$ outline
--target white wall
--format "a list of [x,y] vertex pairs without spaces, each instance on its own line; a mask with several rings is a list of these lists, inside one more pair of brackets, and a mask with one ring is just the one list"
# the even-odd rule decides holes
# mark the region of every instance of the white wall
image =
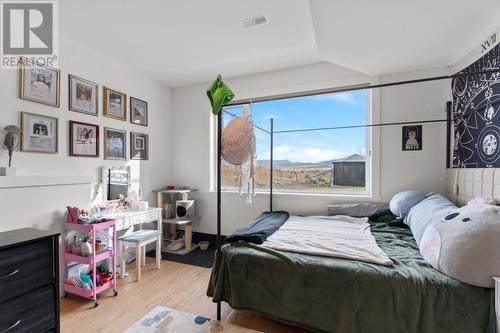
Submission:
[[[194,227],[195,231],[216,233],[216,194],[210,191],[211,125],[212,120],[209,103],[206,94],[208,83],[174,89],[173,96],[172,132],[175,142],[172,148],[173,159],[173,176],[177,185],[185,185],[198,188],[197,199],[197,212],[203,219]],[[374,177],[374,199],[389,200],[393,194],[401,190],[410,189],[439,192],[445,189],[445,124],[430,124],[423,127],[424,136],[423,152],[401,152],[401,126],[387,127],[373,131]],[[236,99],[343,86],[354,84],[396,80],[438,74],[447,70],[431,71],[424,73],[410,73],[379,78],[370,77],[332,64],[318,64],[230,79],[225,80],[236,94]],[[444,104],[449,98],[449,80],[393,88],[386,88],[374,92],[374,109],[373,122],[405,121],[429,119],[445,119]],[[228,234],[254,217],[260,212],[268,209],[268,194],[258,194],[253,204],[247,205],[244,198],[232,193],[223,193],[223,233]],[[344,197],[309,195],[276,194],[274,210],[286,210],[293,214],[325,214],[327,204],[337,200],[347,201],[352,199]]]
[[[122,65],[115,60],[107,57],[69,39],[61,37],[60,43],[59,66],[61,70],[61,107],[57,108],[19,99],[18,94],[18,70],[0,70],[0,100],[2,101],[0,123],[1,128],[11,124],[20,125],[20,111],[53,116],[59,118],[59,153],[51,154],[14,152],[13,163],[20,175],[89,174],[93,186],[81,185],[12,189],[0,189],[0,209],[2,216],[0,231],[23,227],[33,227],[62,231],[65,207],[69,205],[88,207],[94,186],[100,182],[100,166],[105,165],[119,165],[127,163],[132,166],[134,178],[140,178],[144,197],[154,204],[154,196],[151,191],[167,183],[171,175],[170,127],[171,89],[162,86]],[[149,134],[150,142],[150,161],[111,161],[103,160],[103,126],[126,130],[129,142],[129,131],[136,131]],[[102,116],[102,89],[104,85],[149,102],[149,127],[140,126]],[[100,83],[100,93],[99,118],[68,110],[68,74],[73,74]],[[68,124],[69,120],[100,124],[100,158],[69,157],[68,136]],[[0,149],[0,166],[7,165],[7,151]],[[127,156],[129,147],[127,142]]]
[[[420,190],[426,192],[444,192],[445,188],[446,160],[446,122],[423,124],[423,150],[414,152],[402,151],[401,146],[402,126],[385,126],[381,132],[381,166],[380,170],[381,196],[383,200],[387,201],[396,193],[403,190]],[[381,116],[382,122],[397,122],[421,120],[446,119],[445,102],[451,100],[451,85],[450,80],[434,81],[383,88],[381,94]],[[446,69],[418,72],[386,76],[382,77],[382,82],[392,82],[417,78],[447,75]]]

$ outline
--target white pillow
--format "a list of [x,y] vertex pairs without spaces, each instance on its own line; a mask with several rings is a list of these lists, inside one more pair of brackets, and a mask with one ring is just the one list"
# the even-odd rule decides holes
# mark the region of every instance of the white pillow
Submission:
[[394,195],[390,202],[389,206],[391,211],[395,216],[399,218],[403,218],[407,215],[411,208],[423,200],[426,196],[425,192],[415,191],[404,191],[398,193]]
[[345,215],[353,217],[366,217],[386,211],[389,209],[389,204],[382,202],[361,202],[357,203],[341,203],[328,205],[328,216],[339,215]]

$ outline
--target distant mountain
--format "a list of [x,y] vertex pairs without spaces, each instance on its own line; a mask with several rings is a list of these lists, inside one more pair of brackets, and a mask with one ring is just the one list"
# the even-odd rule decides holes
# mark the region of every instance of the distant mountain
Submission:
[[[293,164],[295,163],[288,160],[274,160],[273,163],[276,166],[288,166]],[[270,164],[270,160],[257,160],[256,163],[256,165],[263,166],[269,166]]]
[[[353,154],[340,159],[322,161],[314,163],[310,162],[292,162],[288,160],[274,160],[273,162],[274,166],[279,167],[286,167],[291,168],[298,167],[325,168],[330,168],[333,161],[354,162],[360,162],[364,161],[364,156],[357,154]],[[257,166],[270,166],[270,160],[257,160],[256,163]]]
[[[290,168],[299,167],[328,167],[331,165],[331,161],[324,161],[315,163],[309,162],[292,162],[288,160],[274,160],[272,164],[276,167],[286,167]],[[257,160],[256,163],[257,166],[265,166],[269,167],[270,163],[270,160]]]

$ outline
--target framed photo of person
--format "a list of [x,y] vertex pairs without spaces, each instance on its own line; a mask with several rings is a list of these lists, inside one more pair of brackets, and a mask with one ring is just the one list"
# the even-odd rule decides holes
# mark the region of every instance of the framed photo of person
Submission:
[[42,115],[29,113],[25,112],[21,112],[21,130],[22,134],[21,139],[21,150],[28,152],[54,153],[58,153],[58,119],[56,118]]
[[126,160],[126,131],[113,129],[104,127],[104,159],[111,160]]
[[70,156],[93,157],[99,157],[99,126],[97,125],[73,121],[69,121],[69,140]]
[[127,120],[127,110],[126,106],[127,102],[127,95],[118,91],[105,87],[103,89],[103,115],[107,117],[125,121]]
[[23,99],[35,102],[58,107],[60,106],[60,70],[51,67],[34,64],[30,64],[24,57],[24,61],[21,61],[20,70],[20,98]]
[[415,125],[411,126],[402,126],[402,151],[417,151],[422,150],[422,125]]
[[148,103],[142,100],[132,97],[130,97],[130,122],[136,124],[144,126],[148,126]]
[[70,74],[68,75],[69,87],[69,110],[73,111],[87,114],[95,116],[98,116],[98,84],[88,80]]
[[130,132],[130,159],[137,160],[149,160],[149,138],[147,134],[140,133],[134,132]]

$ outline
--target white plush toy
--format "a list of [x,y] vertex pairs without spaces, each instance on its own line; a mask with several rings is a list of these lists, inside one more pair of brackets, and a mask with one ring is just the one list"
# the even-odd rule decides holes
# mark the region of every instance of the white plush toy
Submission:
[[486,204],[478,204],[461,207],[446,213],[426,228],[420,243],[420,251],[423,256],[433,267],[450,276],[463,282],[482,287],[491,288],[495,285],[492,276],[500,276],[500,207]]

